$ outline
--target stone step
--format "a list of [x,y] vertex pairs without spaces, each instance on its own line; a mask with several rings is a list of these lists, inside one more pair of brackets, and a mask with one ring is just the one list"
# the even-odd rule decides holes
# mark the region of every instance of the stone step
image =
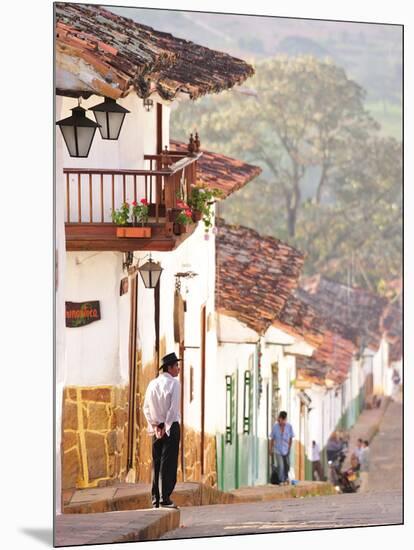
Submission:
[[336,493],[335,489],[331,483],[327,482],[300,481],[295,485],[288,485],[284,486],[268,485],[263,486],[243,487],[229,492],[235,498],[234,503],[256,502],[265,501],[312,496],[331,495]]
[[179,510],[161,509],[154,510],[152,508],[148,510],[99,513],[90,513],[75,517],[69,514],[56,515],[55,521],[55,546],[59,547],[64,546],[97,544],[154,540],[158,539],[167,532],[178,528],[180,524],[180,514]]
[[[303,481],[294,486],[276,486],[272,485],[245,487],[228,492],[224,492],[198,482],[178,483],[171,497],[178,507],[200,506],[218,504],[233,504],[243,502],[254,502],[290,498],[301,496],[322,495],[331,494],[335,492],[331,483]],[[146,509],[151,507],[150,485],[144,484],[128,484],[124,483],[111,487],[79,490],[75,492],[64,508],[64,514],[84,514]]]

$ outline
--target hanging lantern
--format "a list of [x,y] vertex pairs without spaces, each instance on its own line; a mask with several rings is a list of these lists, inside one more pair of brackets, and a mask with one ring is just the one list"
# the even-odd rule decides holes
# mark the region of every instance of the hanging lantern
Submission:
[[79,106],[71,109],[73,115],[56,123],[60,128],[68,150],[71,157],[87,157],[95,134],[96,128],[99,127],[99,124],[86,117],[86,110]]
[[99,129],[101,134],[102,139],[117,140],[119,136],[120,132],[126,113],[131,112],[115,102],[115,100],[106,96],[104,102],[89,108],[93,112],[96,120],[100,127]]
[[144,284],[146,288],[154,289],[157,285],[159,281],[162,269],[159,263],[153,261],[150,256],[149,260],[142,266],[138,270],[140,274]]
[[145,108],[147,112],[150,112],[152,110],[154,103],[154,101],[150,98],[144,98],[143,101],[144,108]]

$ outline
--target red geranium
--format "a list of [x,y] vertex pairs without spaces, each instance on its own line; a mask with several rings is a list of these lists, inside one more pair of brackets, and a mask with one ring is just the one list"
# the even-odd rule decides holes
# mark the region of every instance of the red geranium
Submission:
[[146,198],[143,198],[143,200],[142,198],[140,202],[142,202],[140,203],[146,206],[148,205],[148,202]]
[[188,203],[187,205],[184,201],[180,200],[177,200],[177,206],[178,208],[189,209]]
[[134,207],[135,206],[137,206],[137,202],[135,201],[134,201],[130,204]]

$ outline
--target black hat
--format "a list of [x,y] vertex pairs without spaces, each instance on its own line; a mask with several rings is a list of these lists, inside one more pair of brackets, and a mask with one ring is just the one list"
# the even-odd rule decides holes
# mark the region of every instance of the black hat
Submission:
[[162,368],[173,364],[177,362],[182,361],[182,359],[178,358],[175,353],[169,353],[162,358],[162,363],[159,369],[163,369]]

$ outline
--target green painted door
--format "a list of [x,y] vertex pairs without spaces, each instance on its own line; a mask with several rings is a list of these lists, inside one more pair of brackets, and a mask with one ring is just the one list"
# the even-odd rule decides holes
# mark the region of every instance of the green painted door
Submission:
[[237,371],[232,374],[225,377],[225,392],[226,408],[225,433],[218,436],[218,446],[219,452],[217,458],[217,462],[219,473],[220,489],[225,490],[230,490],[237,487],[238,479],[238,448],[237,425],[237,410],[238,406],[237,399]]

